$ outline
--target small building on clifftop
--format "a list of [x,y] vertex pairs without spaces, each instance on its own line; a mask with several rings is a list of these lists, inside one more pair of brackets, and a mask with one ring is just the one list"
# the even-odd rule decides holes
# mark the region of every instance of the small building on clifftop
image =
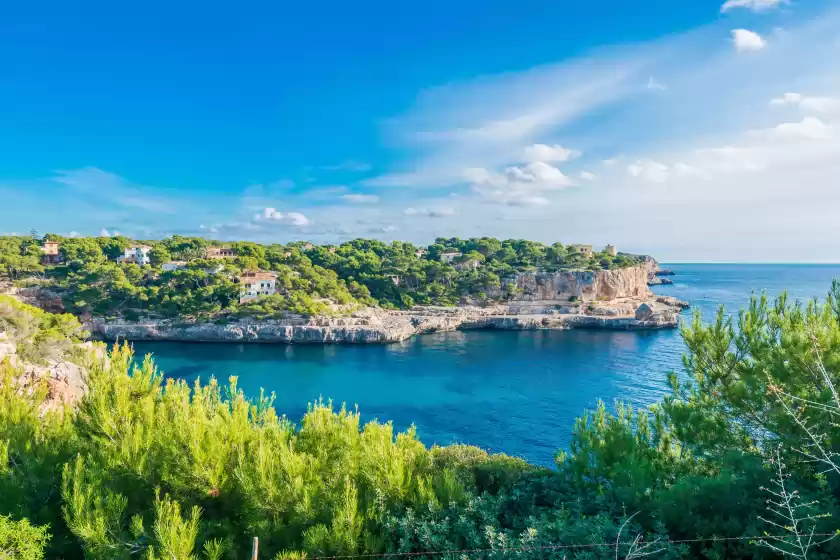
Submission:
[[256,270],[243,271],[239,278],[240,288],[240,303],[252,300],[262,296],[269,296],[275,294],[276,284],[276,273]]
[[574,244],[569,246],[569,252],[573,254],[579,254],[585,256],[591,257],[593,254],[593,246],[591,245]]

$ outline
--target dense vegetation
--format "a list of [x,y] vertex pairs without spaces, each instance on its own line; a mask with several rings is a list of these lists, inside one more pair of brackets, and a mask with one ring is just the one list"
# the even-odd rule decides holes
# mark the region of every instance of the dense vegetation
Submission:
[[[260,537],[261,558],[290,559],[397,552],[436,552],[435,558],[636,558],[645,551],[657,558],[779,558],[778,548],[797,558],[838,558],[840,539],[811,546],[836,532],[840,478],[837,387],[840,380],[840,285],[835,284],[825,303],[794,304],[757,298],[734,319],[721,313],[710,325],[697,319],[683,331],[686,348],[684,375],[672,377],[673,393],[646,412],[619,405],[615,414],[602,405],[576,422],[570,449],[557,453],[555,470],[463,445],[426,448],[412,430],[396,435],[390,423],[361,423],[357,412],[314,402],[298,426],[276,413],[269,395],[248,400],[235,384],[165,382],[150,358],[135,367],[128,347],[116,349],[107,361],[90,356],[89,393],[76,410],[45,412],[40,407],[45,391],[19,392],[12,378],[19,373],[7,363],[0,367],[0,558],[247,558],[253,536]],[[7,324],[32,323],[20,316],[38,312],[19,305],[0,309]]]
[[[438,239],[418,256],[419,247],[406,243],[356,239],[336,247],[318,246],[307,249],[306,243],[263,245],[247,242],[223,244],[200,238],[175,237],[142,243],[151,246],[150,265],[120,264],[114,262],[133,241],[123,237],[69,238],[48,234],[43,239],[58,241],[64,265],[41,266],[41,240],[38,236],[0,237],[0,275],[19,282],[43,281],[62,292],[67,310],[77,315],[188,317],[216,317],[221,314],[243,314],[269,317],[289,312],[304,314],[338,313],[368,305],[404,308],[417,304],[453,305],[464,299],[479,302],[511,296],[503,281],[518,271],[537,269],[576,269],[593,270],[625,267],[639,263],[638,257],[600,253],[591,258],[578,255],[559,243],[549,246],[525,240],[469,239]],[[272,270],[278,275],[278,294],[240,305],[237,277],[243,270]],[[205,259],[205,249],[210,246],[229,246],[239,256],[222,261]],[[160,266],[172,260],[188,262],[186,269],[164,272]],[[450,263],[441,262],[440,254],[446,252],[462,253]]]

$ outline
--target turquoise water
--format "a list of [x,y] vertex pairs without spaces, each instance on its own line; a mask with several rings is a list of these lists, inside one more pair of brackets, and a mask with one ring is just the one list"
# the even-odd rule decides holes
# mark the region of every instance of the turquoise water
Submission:
[[[151,352],[166,375],[187,379],[238,376],[240,386],[250,395],[256,395],[261,387],[276,393],[277,410],[298,421],[308,403],[319,397],[358,406],[364,419],[391,420],[401,430],[415,423],[420,437],[426,444],[461,442],[520,456],[537,463],[551,464],[555,450],[568,446],[574,419],[602,399],[611,405],[618,398],[639,405],[651,405],[667,393],[666,373],[681,369],[682,342],[677,330],[650,332],[563,331],[473,331],[427,335],[387,346],[306,346],[148,342],[134,344],[138,356]],[[787,289],[794,298],[823,297],[833,278],[840,278],[840,265],[679,265],[667,265],[677,273],[674,286],[657,286],[654,291],[688,300],[708,318],[721,304],[734,311],[745,304],[754,289],[774,296]]]

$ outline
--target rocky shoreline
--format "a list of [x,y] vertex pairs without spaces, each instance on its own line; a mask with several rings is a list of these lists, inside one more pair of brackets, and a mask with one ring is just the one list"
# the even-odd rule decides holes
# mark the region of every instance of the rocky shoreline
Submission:
[[492,329],[513,330],[570,329],[642,330],[676,328],[679,323],[679,312],[689,305],[674,298],[653,296],[646,298],[624,298],[608,302],[575,304],[549,301],[517,302],[489,307],[462,306],[458,307],[416,307],[406,311],[390,311],[369,307],[346,317],[292,317],[288,319],[259,321],[247,319],[223,323],[153,320],[132,322],[92,319],[85,324],[92,337],[100,340],[264,343],[287,344],[322,344],[337,343],[360,344],[383,344],[403,341],[416,335],[459,330]]

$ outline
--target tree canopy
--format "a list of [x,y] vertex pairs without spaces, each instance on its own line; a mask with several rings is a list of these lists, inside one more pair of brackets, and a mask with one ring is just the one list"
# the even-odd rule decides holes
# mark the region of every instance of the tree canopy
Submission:
[[[417,304],[454,305],[466,300],[476,303],[505,300],[513,294],[502,286],[518,272],[538,270],[594,270],[619,268],[641,264],[640,257],[602,253],[590,258],[567,250],[560,242],[549,246],[526,240],[500,240],[488,237],[465,239],[439,238],[427,248],[397,241],[390,243],[367,239],[355,239],[336,246],[313,246],[310,250],[305,243],[263,245],[251,242],[222,243],[200,238],[175,236],[158,241],[142,241],[149,247],[150,266],[114,262],[133,241],[124,237],[66,238],[49,233],[45,238],[59,242],[63,263],[44,267],[40,262],[40,241],[30,237],[0,237],[0,273],[15,281],[34,276],[50,278],[54,288],[62,293],[68,310],[76,314],[171,317],[188,316],[209,318],[222,314],[255,314],[265,318],[285,313],[314,314],[345,313],[362,306],[377,305],[387,308],[405,308]],[[236,277],[244,271],[258,269],[277,272],[277,297],[263,298],[240,305]],[[217,272],[219,261],[206,258],[206,249],[211,246],[230,248],[237,257],[223,260],[224,270]],[[172,260],[187,262],[186,268],[166,272],[161,267]],[[462,253],[451,262],[441,262],[440,254],[447,251]]]
[[[554,470],[463,444],[426,448],[413,428],[398,434],[389,422],[362,422],[357,411],[317,400],[297,425],[274,409],[271,395],[244,395],[233,378],[225,386],[213,379],[189,386],[183,381],[163,378],[150,357],[136,362],[127,346],[115,348],[107,359],[90,356],[89,391],[76,409],[42,411],[46,390],[19,392],[13,378],[21,372],[7,361],[0,364],[0,553],[15,558],[124,558],[214,559],[246,557],[253,537],[259,537],[262,557],[280,560],[310,557],[403,554],[433,558],[605,559],[638,558],[643,550],[653,558],[769,559],[782,557],[825,559],[840,557],[837,520],[840,476],[837,390],[840,370],[840,284],[835,284],[824,302],[793,303],[782,297],[773,303],[760,296],[734,318],[722,312],[708,324],[698,317],[683,329],[685,348],[684,371],[671,376],[672,393],[648,410],[602,404],[576,421],[570,447],[557,452]],[[56,322],[21,304],[0,308],[4,325],[32,324],[31,337]],[[72,344],[78,333],[62,329]]]

